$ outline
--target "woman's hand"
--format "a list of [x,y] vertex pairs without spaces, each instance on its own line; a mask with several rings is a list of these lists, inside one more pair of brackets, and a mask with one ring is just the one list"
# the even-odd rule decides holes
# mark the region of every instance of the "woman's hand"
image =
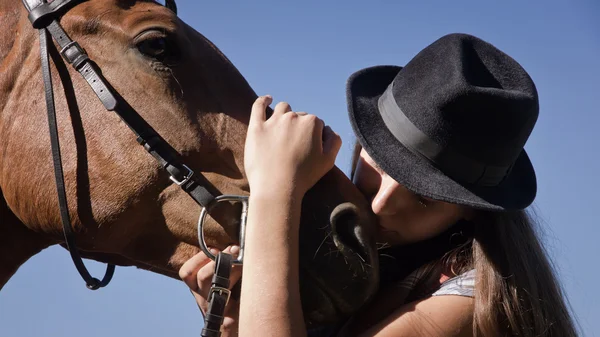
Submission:
[[[195,298],[198,305],[204,316],[208,308],[208,297],[211,286],[212,278],[214,274],[215,262],[213,261],[202,252],[200,252],[186,262],[179,270],[179,276],[186,284],[190,289]],[[224,336],[237,336],[239,317],[239,302],[231,297],[224,312],[225,317],[223,324],[223,328]],[[230,289],[241,279],[242,270],[241,266],[233,265],[230,277]],[[239,246],[231,246],[226,248],[223,252],[237,256],[239,250]],[[216,255],[219,254],[217,250],[211,248],[211,252]]]
[[334,166],[336,156],[341,146],[341,138],[320,120],[316,116],[300,112],[296,113],[291,111],[291,107],[286,103],[280,103],[275,107],[273,115],[267,120],[266,115],[266,108],[272,103],[272,99],[269,95],[257,98],[253,106],[245,146],[245,169],[252,193],[272,192],[290,193],[296,197],[301,197],[321,178]]

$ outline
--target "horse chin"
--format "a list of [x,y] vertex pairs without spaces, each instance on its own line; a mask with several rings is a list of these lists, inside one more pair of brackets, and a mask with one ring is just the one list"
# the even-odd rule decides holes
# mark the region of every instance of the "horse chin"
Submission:
[[[331,278],[326,275],[317,275],[314,270],[307,268],[301,268],[300,272],[301,276],[300,284],[304,317],[308,328],[320,327],[335,324],[339,324],[356,312],[361,307],[370,300],[378,285],[379,280],[376,273],[365,270],[362,274],[354,273],[356,279],[347,282],[337,279],[341,282],[333,283]],[[348,261],[350,265],[357,262]]]
[[[310,296],[303,296],[303,310],[305,322],[308,328],[312,328],[319,327],[339,322],[346,316],[336,303],[333,296],[328,292],[314,279],[309,279],[301,283],[301,294],[310,294]],[[304,269],[302,272],[307,272]]]
[[306,324],[308,328],[320,327],[340,323],[351,316],[362,306],[370,300],[376,289],[378,284],[378,279],[374,273],[370,278],[365,274],[357,277],[362,280],[355,283],[346,282],[332,283],[328,277],[320,275],[315,275],[314,271],[307,268],[301,268],[300,274],[301,276],[300,285],[302,300],[302,307]]

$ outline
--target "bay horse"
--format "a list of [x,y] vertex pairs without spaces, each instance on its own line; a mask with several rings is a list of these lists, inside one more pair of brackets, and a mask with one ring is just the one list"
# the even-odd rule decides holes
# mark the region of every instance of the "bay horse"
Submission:
[[[115,91],[150,125],[166,140],[192,170],[202,174],[214,190],[221,194],[250,195],[243,167],[243,149],[251,105],[257,96],[241,74],[214,44],[179,19],[174,11],[154,1],[112,0],[80,1],[60,19],[60,24],[72,39],[79,42]],[[181,265],[199,251],[196,227],[200,207],[173,182],[156,161],[137,144],[136,138],[118,117],[105,109],[83,78],[57,55],[52,55],[51,68],[69,217],[73,224],[78,251],[84,257],[121,266],[134,266],[175,278]],[[0,289],[27,259],[50,246],[64,243],[53,171],[42,78],[38,35],[19,0],[0,0]],[[304,313],[309,326],[328,323],[352,314],[375,293],[378,282],[378,263],[367,201],[339,169],[334,168],[304,197],[301,219],[301,288]],[[237,232],[239,215],[234,209],[226,207],[211,214],[205,227],[207,244],[220,249],[240,241]],[[61,68],[68,76],[60,76]]]

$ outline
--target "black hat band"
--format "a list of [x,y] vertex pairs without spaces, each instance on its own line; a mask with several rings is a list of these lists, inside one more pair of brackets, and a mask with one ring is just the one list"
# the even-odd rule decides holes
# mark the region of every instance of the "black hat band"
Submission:
[[380,114],[389,131],[393,134],[395,138],[414,154],[430,161],[447,175],[455,180],[479,186],[483,186],[490,187],[499,185],[509,173],[512,165],[502,166],[494,166],[486,164],[463,155],[449,147],[442,147],[416,127],[403,112],[398,105],[393,95],[393,81],[378,100],[378,106]]

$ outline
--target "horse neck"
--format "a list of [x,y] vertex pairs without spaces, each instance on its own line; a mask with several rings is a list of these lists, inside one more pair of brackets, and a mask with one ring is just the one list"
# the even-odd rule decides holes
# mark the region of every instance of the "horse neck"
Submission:
[[0,291],[18,268],[30,258],[42,250],[55,243],[50,239],[30,230],[21,223],[8,207],[0,190]]

